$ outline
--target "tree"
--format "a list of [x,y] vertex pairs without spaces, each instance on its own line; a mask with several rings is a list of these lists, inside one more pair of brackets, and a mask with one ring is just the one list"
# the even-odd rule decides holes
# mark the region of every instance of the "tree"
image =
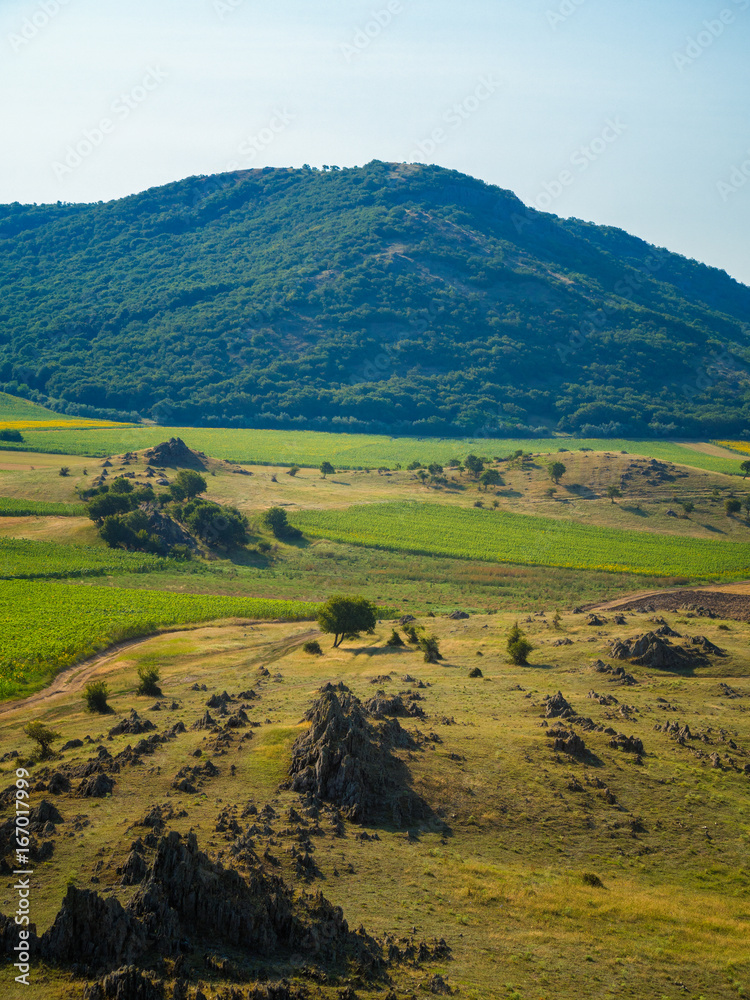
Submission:
[[489,468],[483,471],[480,478],[480,482],[485,489],[489,486],[502,484],[502,478],[498,470]]
[[271,530],[275,537],[279,539],[301,537],[302,533],[299,529],[291,525],[288,521],[287,513],[283,508],[277,507],[273,507],[265,511],[262,517],[262,521],[265,526]]
[[728,516],[739,513],[742,508],[742,505],[740,500],[736,498],[727,498],[724,505],[726,514]]
[[318,617],[318,624],[322,632],[334,635],[334,649],[346,639],[356,638],[363,632],[373,634],[377,619],[375,606],[363,597],[348,597],[344,595],[333,595],[323,604]]
[[403,647],[405,644],[403,640],[398,631],[394,628],[388,640],[387,641],[386,645],[390,647]]
[[324,479],[329,475],[335,474],[335,469],[329,461],[324,461],[320,467],[320,471]]
[[104,523],[105,519],[114,515],[128,512],[131,508],[131,501],[128,494],[107,492],[94,496],[87,504],[88,517],[100,525]]
[[484,463],[482,459],[473,454],[469,454],[464,462],[464,466],[469,473],[476,479],[480,476],[484,468]]
[[444,470],[443,466],[437,463],[431,463],[428,467],[428,472],[433,478],[439,475],[443,474]]
[[742,506],[746,513],[746,515],[750,515],[750,496],[746,496],[742,502]]
[[750,474],[750,460],[746,460],[741,463],[740,467],[743,472],[743,479],[747,477],[748,474]]
[[59,472],[59,476],[64,477],[70,476],[69,475],[69,467],[65,466],[64,466],[60,468]]
[[111,710],[107,700],[109,695],[108,686],[105,681],[92,681],[86,687],[84,693],[84,699],[89,710],[103,714],[110,712]]
[[130,494],[133,490],[133,484],[127,479],[123,477],[116,477],[109,483],[109,492],[117,494]]
[[186,469],[182,469],[178,474],[170,487],[170,495],[176,501],[181,502],[192,499],[207,491],[207,483],[205,478],[194,470]]
[[424,654],[424,662],[431,663],[435,663],[444,658],[440,655],[438,639],[432,634],[421,636],[418,641],[418,645]]
[[606,494],[610,499],[614,505],[615,498],[618,498],[622,496],[622,494],[618,487],[611,485],[607,488]]
[[159,686],[160,674],[158,667],[151,665],[141,664],[138,669],[139,684],[137,690],[137,695],[145,695],[155,697],[162,697],[162,692]]
[[507,649],[512,663],[516,665],[527,665],[529,653],[534,649],[531,643],[527,640],[526,635],[519,627],[517,621],[509,631],[507,639]]
[[294,477],[297,475],[301,468],[297,465],[293,465],[290,469],[287,470],[287,475]]
[[551,479],[557,484],[567,471],[565,466],[562,462],[556,461],[548,464],[548,472]]
[[686,515],[690,515],[695,509],[695,506],[693,502],[689,500],[684,500],[680,505]]
[[52,743],[61,738],[61,734],[44,725],[39,721],[35,721],[27,724],[24,728],[24,733],[33,741],[37,744],[36,754],[40,760],[48,759],[52,756],[51,747]]
[[185,505],[181,516],[183,521],[197,536],[210,545],[219,544],[228,548],[237,547],[245,544],[249,539],[247,518],[235,508],[216,504],[201,498],[194,498]]

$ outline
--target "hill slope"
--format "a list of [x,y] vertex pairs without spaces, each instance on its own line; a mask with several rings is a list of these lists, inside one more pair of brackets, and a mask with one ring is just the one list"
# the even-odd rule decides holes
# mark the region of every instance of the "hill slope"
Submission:
[[326,171],[269,169],[186,180],[103,205],[0,206],[0,389],[37,399],[67,412],[101,416],[149,416],[161,423],[362,430],[438,434],[510,434],[541,427],[588,434],[681,436],[740,433],[750,426],[750,289],[718,271],[655,248],[623,232],[527,210],[513,194],[443,168],[375,163],[362,168]]

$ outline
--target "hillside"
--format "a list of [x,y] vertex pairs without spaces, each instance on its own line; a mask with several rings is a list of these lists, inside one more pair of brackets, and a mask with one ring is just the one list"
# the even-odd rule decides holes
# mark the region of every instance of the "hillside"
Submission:
[[0,389],[75,415],[125,419],[150,418],[162,424],[340,430],[441,435],[514,435],[556,430],[594,436],[736,436],[750,426],[750,290],[721,272],[652,247],[622,231],[530,211],[510,192],[442,168],[375,163],[345,170],[267,169],[185,180],[107,204],[0,207]]

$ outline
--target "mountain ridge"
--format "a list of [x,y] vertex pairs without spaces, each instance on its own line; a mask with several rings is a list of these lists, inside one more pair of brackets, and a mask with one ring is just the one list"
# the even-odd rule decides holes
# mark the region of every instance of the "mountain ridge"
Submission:
[[593,436],[699,436],[742,433],[750,424],[750,289],[718,270],[657,248],[621,230],[527,209],[514,193],[444,168],[373,162],[364,167],[336,170],[270,168],[182,180],[119,200],[87,205],[0,206],[0,389],[78,415],[146,417],[167,425],[252,426],[446,435],[567,432]]

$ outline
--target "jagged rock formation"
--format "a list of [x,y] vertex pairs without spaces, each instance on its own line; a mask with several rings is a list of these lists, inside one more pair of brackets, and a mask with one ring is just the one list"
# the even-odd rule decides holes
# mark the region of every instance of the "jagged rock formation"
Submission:
[[129,965],[112,972],[101,980],[84,988],[84,1000],[164,1000],[165,994],[164,985],[161,981],[150,979],[134,966]]
[[200,456],[186,445],[182,439],[172,437],[169,441],[158,444],[144,453],[145,459],[152,465],[158,467],[187,467],[195,469],[206,469],[206,464]]
[[292,753],[291,786],[294,790],[337,805],[347,818],[361,822],[390,811],[392,820],[399,826],[414,819],[425,818],[429,813],[428,806],[407,787],[405,765],[392,754],[392,747],[402,745],[402,730],[395,718],[391,718],[387,725],[379,728],[368,722],[364,705],[343,685],[327,686],[306,716],[311,723],[310,729],[295,741]]
[[586,745],[580,736],[573,731],[570,731],[558,726],[558,727],[548,730],[545,735],[554,740],[553,749],[556,751],[564,752],[573,756],[583,756],[587,751]]
[[[706,662],[704,654],[696,649],[687,649],[681,646],[673,645],[663,633],[651,632],[625,641],[617,640],[611,643],[611,654],[614,659],[629,660],[633,663],[657,669],[669,669],[690,668]],[[706,642],[710,651],[719,649],[702,637],[697,637],[695,644],[706,650]]]
[[407,705],[401,695],[387,696],[384,691],[379,690],[374,697],[364,703],[364,707],[368,713],[378,720],[387,717],[424,717],[424,710],[412,700]]
[[137,735],[154,730],[156,727],[152,721],[143,719],[139,716],[136,710],[132,709],[128,718],[122,720],[109,730],[109,735],[114,736],[124,734],[133,735]]
[[566,718],[575,715],[575,713],[570,705],[559,690],[555,695],[545,697],[546,704],[545,715],[548,718]]

